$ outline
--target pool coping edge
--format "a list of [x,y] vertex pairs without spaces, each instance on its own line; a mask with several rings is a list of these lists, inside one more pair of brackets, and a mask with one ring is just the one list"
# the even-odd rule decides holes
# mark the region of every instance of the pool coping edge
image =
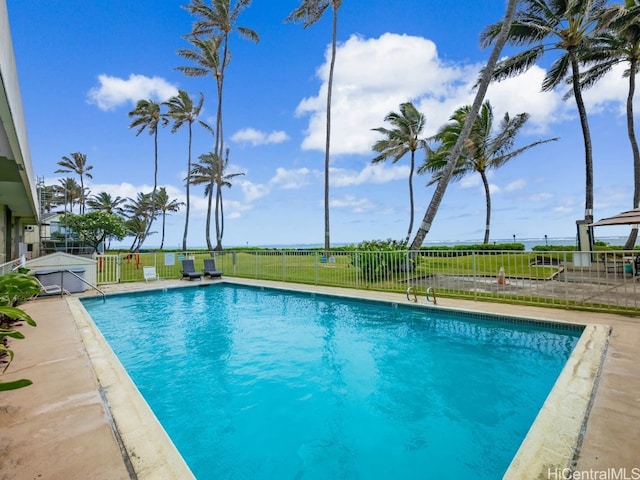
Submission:
[[611,330],[607,325],[590,324],[586,326],[579,340],[526,435],[504,476],[504,480],[563,478],[566,473],[573,471],[576,462],[604,360],[606,356]]
[[83,342],[97,379],[107,403],[104,407],[109,409],[117,431],[113,434],[121,441],[138,480],[187,480],[196,478],[151,409],[87,312],[79,298],[68,297],[67,302]]

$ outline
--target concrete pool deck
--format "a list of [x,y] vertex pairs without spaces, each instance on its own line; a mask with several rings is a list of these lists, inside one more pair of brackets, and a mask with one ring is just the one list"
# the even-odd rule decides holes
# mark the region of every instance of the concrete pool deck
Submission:
[[[24,389],[0,393],[0,479],[63,479],[72,478],[95,479],[153,479],[188,478],[189,473],[159,425],[148,420],[145,403],[138,404],[136,387],[118,388],[127,383],[129,377],[111,364],[112,360],[74,305],[75,299],[53,297],[28,302],[23,307],[38,323],[38,327],[19,327],[27,338],[11,341],[11,347],[15,352],[15,360],[0,380],[5,381],[28,377],[35,383]],[[445,299],[438,299],[438,306],[496,314],[611,327],[607,348],[577,459],[576,472],[626,471],[630,479],[634,468],[640,473],[640,332],[640,318],[606,314]],[[231,283],[262,285],[384,300],[400,304],[407,303],[406,295],[246,280],[225,279]],[[166,280],[161,282],[108,285],[102,289],[108,293],[180,286],[197,286],[206,282]],[[538,470],[525,478],[563,478],[560,472]],[[575,399],[568,397],[555,403],[570,410]],[[122,418],[118,410],[130,407],[132,402],[135,407]],[[549,431],[548,438],[553,440],[556,431]],[[568,377],[575,377],[575,372],[568,372]]]

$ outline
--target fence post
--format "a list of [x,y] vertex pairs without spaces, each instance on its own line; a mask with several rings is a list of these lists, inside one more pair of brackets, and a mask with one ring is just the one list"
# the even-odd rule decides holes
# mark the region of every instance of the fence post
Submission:
[[476,264],[476,252],[472,250],[472,264],[473,280],[474,300],[477,300],[477,294],[478,290],[477,285]]
[[358,251],[354,251],[354,258],[355,278],[355,288],[359,288],[360,283],[359,274],[359,272]]
[[568,267],[567,262],[567,252],[564,252],[563,255],[564,272],[563,279],[564,277],[565,297],[565,307],[568,307],[569,300],[568,289],[567,268]]
[[254,257],[255,261],[254,263],[255,271],[254,276],[257,280],[258,276],[258,268],[259,270],[258,263],[258,253],[256,250],[254,253]]

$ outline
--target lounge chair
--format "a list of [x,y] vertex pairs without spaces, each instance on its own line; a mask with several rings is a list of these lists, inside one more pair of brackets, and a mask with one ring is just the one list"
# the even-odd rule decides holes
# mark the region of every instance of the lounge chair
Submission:
[[145,282],[148,282],[148,280],[159,280],[159,278],[156,272],[156,268],[154,267],[143,267],[143,274]]
[[70,292],[66,289],[63,288],[58,285],[54,284],[50,285],[43,285],[39,279],[35,276],[33,277],[40,287],[40,291],[39,296],[52,295],[63,295],[65,294],[70,295]]
[[183,269],[182,272],[182,278],[189,278],[189,280],[197,279],[201,279],[203,273],[195,270],[194,261],[190,259],[186,260],[182,260]]
[[211,278],[219,278],[222,276],[222,272],[216,269],[215,260],[213,257],[208,259],[204,259],[204,268],[203,272],[205,277],[209,276]]

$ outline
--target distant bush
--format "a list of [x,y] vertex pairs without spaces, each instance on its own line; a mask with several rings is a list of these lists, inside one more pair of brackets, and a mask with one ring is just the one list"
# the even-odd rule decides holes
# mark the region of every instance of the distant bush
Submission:
[[[364,280],[371,282],[386,280],[395,276],[399,273],[407,270],[407,254],[408,250],[403,242],[390,239],[385,240],[376,240],[360,242],[354,249],[355,251],[352,256],[352,264],[360,268]],[[411,263],[408,268],[411,269]]]
[[532,251],[541,252],[556,252],[561,251],[559,252],[570,251],[577,251],[577,247],[573,245],[567,246],[569,245],[539,245],[532,248]]
[[477,244],[467,245],[445,246],[436,246],[422,247],[420,251],[438,252],[442,254],[438,256],[458,256],[462,252],[487,253],[497,253],[507,251],[525,251],[525,245],[521,243],[506,243],[502,244]]

